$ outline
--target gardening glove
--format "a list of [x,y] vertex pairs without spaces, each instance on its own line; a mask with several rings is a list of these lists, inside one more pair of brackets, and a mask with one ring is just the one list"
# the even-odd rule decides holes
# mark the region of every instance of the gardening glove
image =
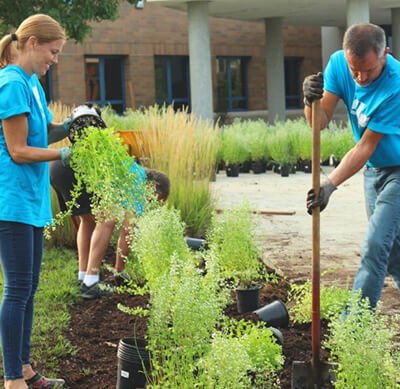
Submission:
[[318,197],[316,197],[314,189],[309,190],[307,194],[307,199],[306,203],[307,211],[311,216],[313,208],[320,207],[320,211],[323,211],[326,207],[328,203],[330,195],[338,188],[328,179],[320,186],[320,191]]
[[71,148],[69,147],[62,147],[64,148],[60,148],[60,156],[61,162],[64,167],[68,167],[71,157]]
[[321,99],[323,95],[323,91],[324,83],[323,76],[322,72],[318,72],[320,73],[310,75],[305,78],[303,82],[303,86],[304,104],[310,107],[313,101]]
[[68,116],[69,117],[66,117],[63,121],[63,127],[66,135],[67,137],[70,133],[70,126],[72,122],[72,118]]

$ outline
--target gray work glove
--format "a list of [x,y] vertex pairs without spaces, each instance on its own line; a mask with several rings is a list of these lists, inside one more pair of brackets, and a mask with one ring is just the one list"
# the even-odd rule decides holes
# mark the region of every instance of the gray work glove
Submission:
[[310,75],[305,78],[303,82],[303,86],[304,104],[310,107],[313,101],[321,99],[323,95],[324,81],[322,72],[318,72],[320,73]]
[[68,167],[71,157],[71,148],[69,147],[63,147],[59,149],[60,153],[60,156],[61,162],[64,167]]
[[326,207],[328,203],[329,199],[331,195],[337,188],[328,178],[324,183],[321,184],[320,191],[317,197],[314,189],[309,190],[307,194],[306,205],[307,211],[311,216],[313,208],[320,207],[320,211],[323,211]]

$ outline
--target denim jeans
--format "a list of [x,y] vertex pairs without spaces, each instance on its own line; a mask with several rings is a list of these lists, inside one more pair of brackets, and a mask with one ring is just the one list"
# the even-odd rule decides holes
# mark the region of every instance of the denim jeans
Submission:
[[353,290],[361,290],[362,297],[368,297],[372,308],[375,308],[377,303],[380,298],[386,276],[389,272],[393,277],[398,287],[400,287],[400,166],[391,168],[366,168],[364,172],[364,185],[366,208],[368,219],[368,228],[361,252],[361,262],[353,286]]
[[43,229],[20,223],[0,221],[0,259],[4,276],[4,286],[3,297],[0,310],[0,338],[2,347],[4,376],[6,380],[23,378],[22,365],[30,363],[30,347],[33,312],[34,295],[38,286],[43,248]]

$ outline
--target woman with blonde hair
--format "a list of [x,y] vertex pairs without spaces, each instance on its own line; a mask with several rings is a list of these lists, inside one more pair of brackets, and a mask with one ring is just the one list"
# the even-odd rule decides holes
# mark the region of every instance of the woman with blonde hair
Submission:
[[48,144],[61,139],[68,135],[68,120],[63,123],[52,123],[52,114],[48,109],[43,89],[40,84],[38,77],[44,76],[52,65],[57,63],[59,55],[66,41],[66,35],[59,23],[49,16],[38,14],[29,17],[22,22],[15,32],[4,36],[0,42],[0,134],[0,260],[4,276],[4,286],[2,302],[0,310],[0,336],[2,349],[5,389],[48,388],[61,388],[64,384],[64,380],[49,379],[34,371],[30,361],[30,353],[34,295],[38,286],[43,247],[43,227],[52,221],[50,201],[50,185],[48,161],[60,159],[66,164],[70,156],[69,148],[49,149]]

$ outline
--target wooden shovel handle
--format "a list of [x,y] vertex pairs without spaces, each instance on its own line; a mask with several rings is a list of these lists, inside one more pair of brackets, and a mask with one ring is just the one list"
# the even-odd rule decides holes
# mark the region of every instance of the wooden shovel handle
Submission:
[[[313,209],[312,214],[312,334],[312,364],[314,372],[318,371],[320,358],[320,208],[318,207]],[[317,100],[312,103],[311,111],[312,127],[312,187],[318,196],[320,189],[320,138],[321,122],[320,101]]]

